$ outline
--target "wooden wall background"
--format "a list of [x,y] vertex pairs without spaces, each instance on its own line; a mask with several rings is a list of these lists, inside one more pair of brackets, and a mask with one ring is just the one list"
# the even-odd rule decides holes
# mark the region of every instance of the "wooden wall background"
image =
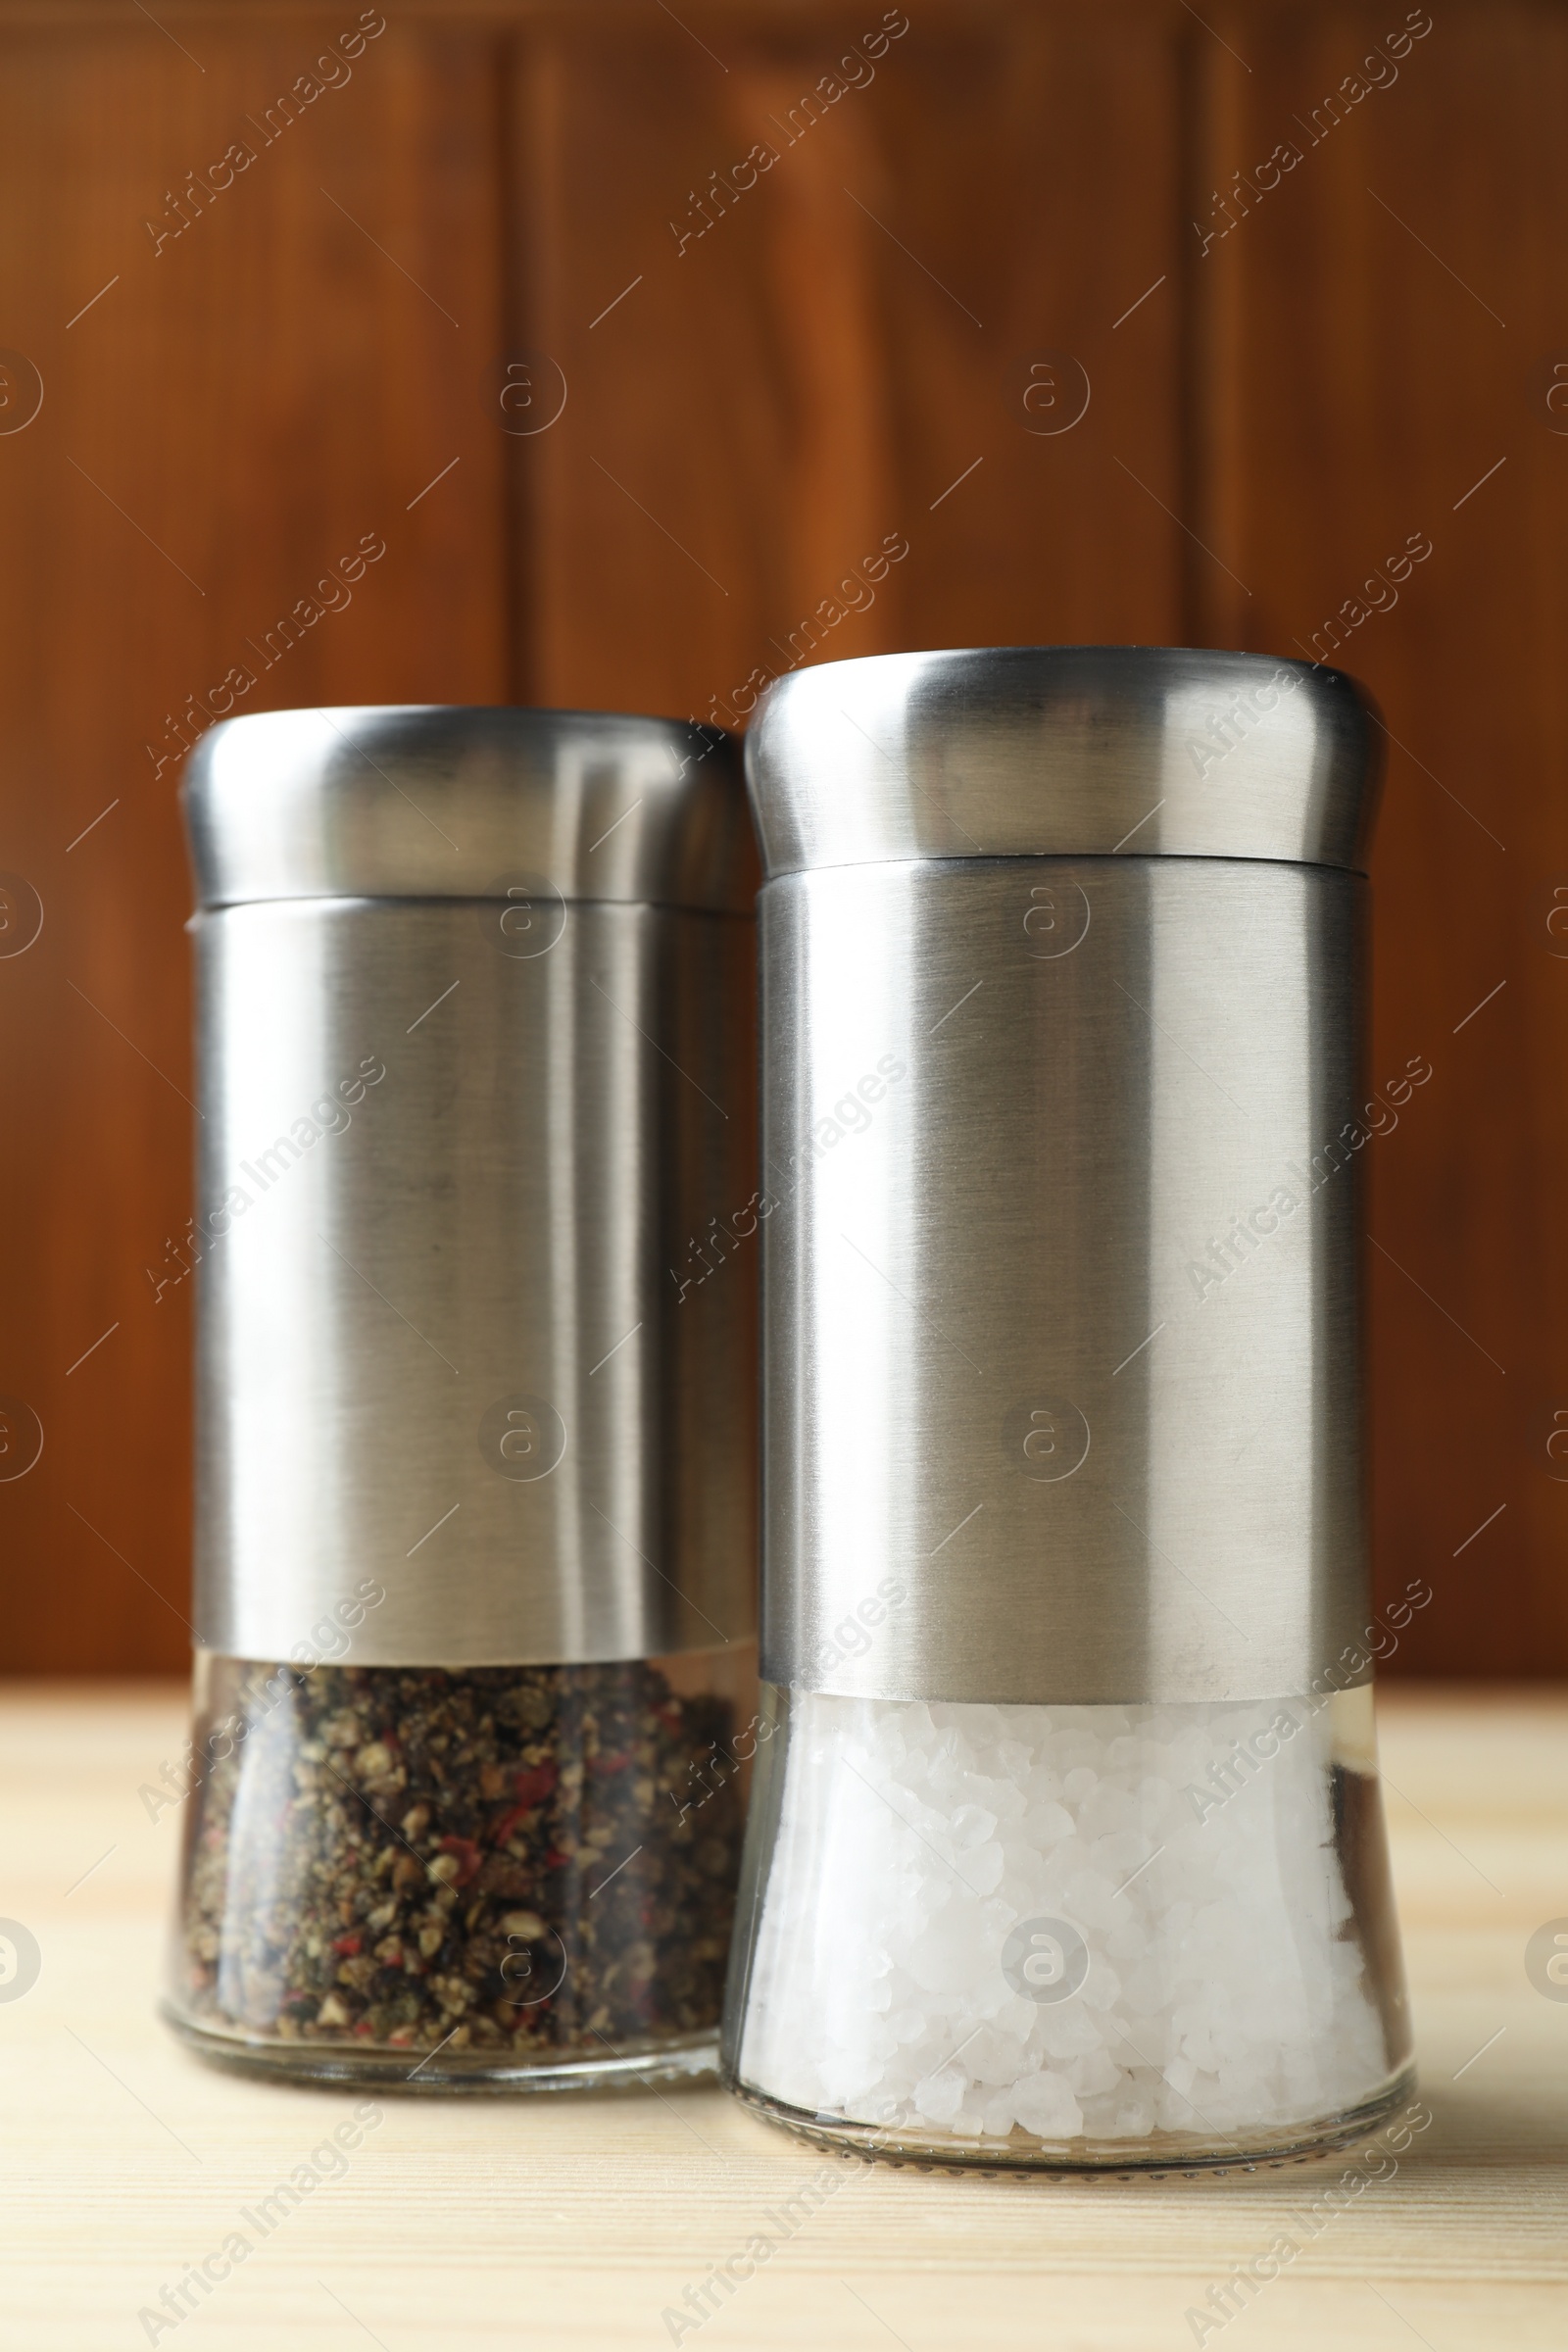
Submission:
[[[722,707],[884,533],[909,542],[871,607],[835,623],[824,656],[988,641],[1144,640],[1297,652],[1333,612],[1361,612],[1343,658],[1381,697],[1393,742],[1377,866],[1373,1075],[1426,1055],[1434,1075],[1370,1152],[1375,1520],[1379,1588],[1432,1584],[1393,1669],[1531,1676],[1568,1671],[1568,1465],[1547,1444],[1568,1411],[1568,913],[1564,767],[1568,385],[1568,18],[1528,0],[1440,0],[1400,56],[1404,8],[1250,6],[906,0],[907,29],[790,145],[790,112],[884,16],[878,3],[398,6],[340,74],[315,62],[360,20],[357,7],[0,4],[0,787],[1,950],[37,940],[0,957],[4,1055],[0,1389],[39,1416],[45,1450],[25,1477],[0,1481],[0,1666],[48,1672],[176,1668],[186,1649],[190,1284],[153,1290],[190,1209],[188,883],[175,810],[176,748],[233,664],[259,671],[242,709],[324,701],[538,701],[704,713]],[[250,651],[368,533],[386,554],[269,669]],[[158,249],[148,228],[239,139],[256,159]],[[762,140],[781,152],[699,237],[698,197]],[[1366,580],[1415,533],[1433,550],[1391,599]],[[267,109],[305,76],[330,82],[264,145]]]

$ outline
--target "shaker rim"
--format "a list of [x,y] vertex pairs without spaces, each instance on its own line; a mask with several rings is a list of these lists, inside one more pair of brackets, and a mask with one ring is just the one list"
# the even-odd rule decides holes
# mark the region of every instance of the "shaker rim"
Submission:
[[1185,648],[1067,645],[951,649],[871,656],[799,669],[768,687],[745,742],[746,771],[767,880],[812,868],[931,859],[1105,856],[1238,858],[1367,869],[1386,730],[1371,695],[1348,673],[1295,659]]
[[698,911],[751,914],[760,878],[735,738],[716,726],[633,713],[496,706],[392,705],[287,709],[223,719],[203,735],[187,760],[181,791],[199,909],[294,899],[492,899],[525,886],[569,902],[652,904]]

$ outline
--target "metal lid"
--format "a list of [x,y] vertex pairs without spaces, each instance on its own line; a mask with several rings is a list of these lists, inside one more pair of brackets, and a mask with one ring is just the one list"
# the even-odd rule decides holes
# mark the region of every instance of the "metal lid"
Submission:
[[1122,855],[1278,860],[1366,869],[1382,733],[1370,696],[1345,673],[1298,662],[1235,653],[1132,647],[1015,647],[885,656],[815,665],[773,684],[746,740],[746,767],[768,878],[808,868],[937,858]]
[[200,905],[208,908],[247,902],[352,897],[457,899],[503,897],[522,883],[552,890],[565,901],[645,903],[749,914],[759,880],[735,740],[720,729],[641,715],[522,709],[405,706],[282,710],[229,719],[203,736],[188,763],[182,794]]

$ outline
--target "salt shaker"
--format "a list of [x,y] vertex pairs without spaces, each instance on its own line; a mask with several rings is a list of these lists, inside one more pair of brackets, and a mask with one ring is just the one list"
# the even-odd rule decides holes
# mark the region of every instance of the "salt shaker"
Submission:
[[735,745],[719,732],[620,714],[411,708],[274,712],[219,725],[193,757],[185,803],[198,885],[199,1209],[187,1248],[198,1281],[197,1684],[180,1912],[167,2014],[205,2055],[248,2070],[445,2089],[559,2088],[693,2073],[712,2064],[742,1824],[740,1740],[755,1687],[754,852]]
[[1316,2148],[1367,2127],[1409,2087],[1410,2040],[1374,1756],[1360,1360],[1361,1018],[1366,851],[1377,763],[1370,705],[1348,677],[1293,662],[1185,651],[1024,648],[874,658],[808,668],[772,688],[746,750],[767,878],[760,900],[764,1094],[763,1691],[765,1727],[742,1884],[725,2036],[725,2077],[748,2102],[808,2135],[913,2161],[1075,2169],[1238,2163]]

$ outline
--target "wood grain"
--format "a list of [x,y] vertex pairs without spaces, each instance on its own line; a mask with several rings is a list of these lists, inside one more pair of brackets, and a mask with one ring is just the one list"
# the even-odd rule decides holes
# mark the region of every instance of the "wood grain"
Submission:
[[[1298,652],[1413,532],[1433,550],[1340,651],[1384,701],[1392,763],[1375,878],[1373,1081],[1423,1055],[1434,1075],[1369,1154],[1373,1482],[1379,1589],[1426,1577],[1437,1592],[1390,1664],[1460,1672],[1568,1672],[1568,1464],[1546,1448],[1568,1399],[1568,1241],[1555,1200],[1567,1151],[1568,941],[1546,927],[1568,861],[1563,766],[1564,521],[1568,327],[1562,317],[1568,28],[1544,0],[1461,1],[1348,102],[1326,103],[1404,21],[1404,9],[927,1],[878,49],[882,8],[832,0],[412,5],[273,130],[268,113],[360,15],[284,0],[173,0],[158,10],[0,4],[0,338],[42,372],[44,407],[23,432],[0,431],[1,862],[42,897],[43,934],[0,968],[7,1135],[0,1156],[0,1387],[42,1416],[44,1458],[0,1494],[0,1544],[12,1573],[0,1658],[27,1670],[174,1666],[187,1637],[189,1283],[153,1295],[189,1212],[188,1003],[174,756],[235,664],[256,674],[240,708],[329,700],[532,700],[746,717],[765,677],[795,662],[945,643],[1184,640]],[[270,668],[269,635],[365,533],[388,552]],[[254,159],[216,194],[211,167],[238,139]],[[1260,195],[1257,168],[1284,141],[1299,159]]]
[[[1550,129],[1568,95],[1568,27],[1554,11],[1516,7],[1445,16],[1405,53],[1359,72],[1399,13],[1369,10],[1227,14],[1202,61],[1205,141],[1192,210],[1215,241],[1190,255],[1207,495],[1193,583],[1196,633],[1215,642],[1335,660],[1369,682],[1387,715],[1389,774],[1374,861],[1372,1085],[1424,1056],[1434,1074],[1368,1154],[1374,1549],[1383,1592],[1424,1576],[1437,1598],[1412,1625],[1396,1671],[1561,1673],[1568,1655],[1568,1608],[1559,1568],[1568,1535],[1568,1465],[1547,1455],[1555,1408],[1568,1407],[1568,1242],[1557,1204],[1568,1149],[1568,1109],[1551,1074],[1568,1051],[1568,967],[1546,926],[1551,882],[1568,874],[1561,546],[1568,517],[1568,442],[1546,401],[1553,354],[1568,359],[1560,303],[1568,159]],[[1284,141],[1300,156],[1276,187],[1213,205]],[[1396,585],[1385,564],[1414,534],[1432,549]],[[1336,120],[1326,101],[1354,74],[1365,91]]]
[[[612,701],[744,723],[763,680],[800,662],[954,642],[1171,637],[1178,627],[1179,536],[1167,511],[1179,474],[1178,316],[1168,294],[1117,329],[1118,314],[1176,266],[1176,59],[1155,13],[1084,28],[1063,13],[993,9],[867,43],[877,10],[815,11],[795,36],[739,9],[705,17],[700,39],[650,24],[608,50],[597,27],[544,35],[526,54],[518,208],[529,249],[533,330],[572,384],[561,426],[522,450],[534,472],[530,691],[564,704]],[[1059,362],[1064,418],[1076,361],[1092,393],[1082,424],[1048,435],[1023,406],[1032,363]],[[863,563],[888,541],[908,551],[873,582]],[[1103,196],[1090,221],[1076,193],[1092,175]]]
[[[497,60],[482,36],[385,33],[268,142],[269,111],[355,13],[206,40],[202,71],[151,29],[12,44],[0,94],[0,176],[13,232],[4,252],[6,332],[43,373],[46,401],[31,426],[0,441],[0,684],[9,717],[3,858],[42,898],[45,927],[32,949],[0,964],[10,1143],[5,1157],[6,1302],[0,1389],[25,1397],[44,1424],[45,1454],[25,1480],[0,1486],[0,1534],[10,1570],[2,1654],[41,1670],[174,1666],[187,1644],[190,1283],[155,1293],[190,1212],[191,1123],[185,921],[191,895],[174,801],[181,748],[235,666],[255,676],[237,709],[330,701],[506,699],[501,504],[504,438],[479,400],[499,348]],[[237,140],[255,159],[158,248],[143,223],[178,218],[163,199]],[[365,537],[386,549],[355,586],[318,587]],[[322,614],[290,643],[276,625],[303,603]]]
[[[111,2352],[147,2339],[136,2315],[232,2231],[351,2109],[345,2094],[244,2083],[203,2068],[153,2016],[177,1823],[171,1810],[152,1823],[137,1796],[183,1736],[180,1697],[105,1687],[72,1695],[11,1689],[0,1705],[0,1886],[42,1949],[42,1975],[25,1998],[0,2004],[0,2178],[7,2220],[7,2344],[19,2352]],[[1425,2102],[1434,2119],[1387,2178],[1322,2230],[1216,2340],[1276,2352],[1386,2352],[1419,2338],[1440,2352],[1555,2352],[1568,2327],[1568,2136],[1560,2089],[1568,2057],[1568,2006],[1536,1993],[1521,1967],[1528,1936],[1561,1912],[1568,1876],[1568,1707],[1560,1697],[1403,1691],[1382,1706],[1392,1834]],[[367,2334],[389,2352],[524,2344],[536,2352],[631,2352],[672,2340],[663,2313],[752,2236],[819,2166],[816,2156],[710,2089],[674,2095],[477,2101],[388,2098],[345,2177],[323,2182],[162,2344],[293,2344],[301,2352],[338,2352]],[[1002,2352],[1141,2352],[1194,2341],[1188,2311],[1292,2226],[1291,2215],[1345,2170],[1344,2159],[1218,2179],[1069,2183],[1003,2182],[843,2168],[836,2192],[775,2258],[685,2341],[769,2352],[809,2342],[827,2352],[995,2346]]]

